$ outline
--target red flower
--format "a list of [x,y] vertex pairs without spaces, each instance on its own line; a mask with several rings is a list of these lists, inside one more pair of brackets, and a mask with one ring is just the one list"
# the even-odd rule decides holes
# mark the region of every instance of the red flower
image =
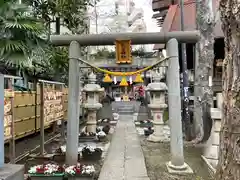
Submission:
[[64,168],[60,166],[58,168],[58,172],[64,172]]
[[39,167],[37,169],[36,167],[37,173],[39,173],[43,174],[44,173],[44,169]]
[[76,171],[77,174],[80,174],[81,173],[81,169],[79,168],[77,168]]

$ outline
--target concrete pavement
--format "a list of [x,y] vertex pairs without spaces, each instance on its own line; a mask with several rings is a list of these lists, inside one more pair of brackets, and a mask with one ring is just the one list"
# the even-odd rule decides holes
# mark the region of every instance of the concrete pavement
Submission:
[[119,121],[116,127],[108,153],[100,173],[99,180],[149,180],[146,169],[145,162],[142,150],[136,129],[134,124],[132,115],[120,115]]

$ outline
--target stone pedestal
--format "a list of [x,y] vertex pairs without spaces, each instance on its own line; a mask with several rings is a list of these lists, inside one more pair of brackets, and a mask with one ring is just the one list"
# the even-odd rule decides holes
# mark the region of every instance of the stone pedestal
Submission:
[[87,123],[85,124],[87,125],[86,128],[86,132],[89,132],[96,133],[97,121],[96,117],[97,111],[97,110],[101,108],[103,106],[99,103],[97,103],[93,105],[89,104],[85,104],[84,108],[85,107],[87,109],[88,109]]
[[153,115],[153,117],[154,133],[149,136],[148,139],[149,141],[154,142],[162,142],[169,141],[169,138],[167,134],[165,134],[164,128],[163,113],[164,111],[167,107],[167,105],[165,104],[158,105],[150,104],[149,107],[152,111]]
[[221,126],[221,122],[222,114],[220,109],[218,108],[211,108],[211,117],[213,120],[213,125],[211,135],[209,139],[206,144],[206,146],[204,150],[203,159],[205,160],[208,165],[213,167],[208,167],[212,170],[214,170],[216,167],[218,163],[219,144],[220,137],[219,136]]
[[219,151],[220,136],[221,122],[222,116],[222,112],[221,110],[223,101],[222,94],[223,93],[217,93],[216,96],[217,104],[217,108],[211,108],[211,118],[213,121],[213,126],[212,128],[211,135],[205,146],[204,152],[202,157],[204,161],[205,161],[209,168],[210,173],[214,174],[218,163],[219,155],[218,157]]
[[0,179],[3,180],[24,180],[24,166],[22,165],[10,164],[6,164],[1,168],[0,169]]

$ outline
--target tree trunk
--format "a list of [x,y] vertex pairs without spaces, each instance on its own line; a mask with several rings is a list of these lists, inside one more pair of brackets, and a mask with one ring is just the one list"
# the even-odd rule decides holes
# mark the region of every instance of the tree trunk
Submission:
[[209,84],[209,77],[212,76],[212,72],[214,57],[214,33],[213,35],[215,23],[212,6],[209,2],[205,0],[196,0],[196,8],[197,12],[196,19],[198,29],[201,34],[200,42],[196,45],[196,49],[198,57],[198,61],[195,66],[195,86],[194,91],[195,99],[194,103],[195,107],[195,111],[194,115],[195,119],[195,132],[197,135],[196,142],[207,140],[209,136],[209,131],[211,131],[211,126],[212,122],[210,117],[206,116],[207,113],[203,111],[205,110],[209,111],[204,107],[211,107],[213,99],[212,87]]
[[240,28],[240,4],[238,0],[220,0],[220,4],[219,7],[221,15],[222,27],[224,33],[225,39],[225,57],[223,65],[223,109],[222,124],[220,137],[219,161],[215,178],[217,180],[240,180],[240,34],[239,36]]

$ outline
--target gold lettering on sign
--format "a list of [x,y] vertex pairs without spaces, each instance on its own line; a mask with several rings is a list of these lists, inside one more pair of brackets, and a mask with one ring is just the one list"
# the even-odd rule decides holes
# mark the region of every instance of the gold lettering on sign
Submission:
[[126,49],[124,43],[121,43],[121,58],[124,58],[122,59],[126,58]]

